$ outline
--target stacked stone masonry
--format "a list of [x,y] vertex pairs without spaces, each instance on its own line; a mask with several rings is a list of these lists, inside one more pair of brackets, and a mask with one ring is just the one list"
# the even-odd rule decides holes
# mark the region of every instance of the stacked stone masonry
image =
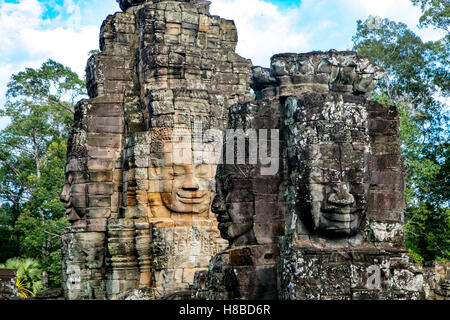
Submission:
[[430,266],[424,268],[424,284],[425,298],[428,300],[450,300],[450,261],[436,261]]
[[286,227],[284,236],[280,240],[279,299],[419,299],[423,297],[423,275],[419,267],[414,265],[403,246],[404,174],[401,159],[397,112],[395,108],[381,105],[366,99],[383,72],[367,58],[358,56],[353,52],[339,52],[331,51],[327,53],[317,52],[305,54],[283,54],[272,57],[271,70],[259,70],[256,78],[257,88],[257,97],[277,96],[280,102],[283,132],[286,142],[288,166],[286,201]]
[[[100,52],[90,57],[86,69],[89,99],[78,102],[68,145],[65,185],[61,199],[67,204],[67,214],[71,224],[63,236],[63,288],[66,299],[436,299],[447,297],[448,269],[446,265],[424,270],[413,263],[404,246],[404,171],[401,157],[397,108],[379,104],[368,99],[384,71],[367,58],[352,52],[313,52],[305,54],[278,54],[272,57],[270,68],[257,67],[235,53],[238,37],[234,22],[209,14],[209,1],[119,0],[122,11],[107,17],[100,31]],[[243,162],[239,162],[239,148],[233,149],[233,162],[228,162],[228,149],[236,140],[229,132],[242,132],[245,146]]]
[[16,286],[17,270],[7,269],[0,269],[0,300],[9,300],[14,298],[17,296],[18,290]]
[[[283,142],[279,140],[280,111],[276,100],[270,99],[235,105],[229,111],[228,128],[244,132],[247,139],[245,146],[245,164],[233,163],[235,164],[219,164],[216,180],[216,193],[211,210],[216,213],[222,237],[229,241],[229,248],[216,256],[211,262],[209,272],[199,272],[196,276],[195,299],[224,300],[238,299],[245,300],[277,299],[277,268],[279,256],[279,237],[284,234],[285,198],[285,184],[283,178],[286,163],[275,153]],[[267,175],[263,169],[273,165],[270,161],[253,161],[249,159],[257,153],[261,154],[261,145],[266,145],[273,162],[277,162],[274,173]],[[224,153],[229,146],[226,135],[224,143]]]

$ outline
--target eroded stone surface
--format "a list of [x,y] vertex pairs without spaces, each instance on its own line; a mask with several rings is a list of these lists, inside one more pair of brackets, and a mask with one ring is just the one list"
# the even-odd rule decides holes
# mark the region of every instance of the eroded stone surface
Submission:
[[450,300],[450,261],[435,261],[432,266],[425,267],[424,278],[425,282],[424,285],[425,289],[426,299],[431,300]]
[[17,274],[17,270],[5,269],[0,269],[0,300],[9,300],[15,297],[16,297],[17,293],[16,280]]
[[[122,11],[108,17],[102,25],[100,39],[101,53],[91,56],[86,67],[89,99],[77,103],[74,122],[69,138],[65,185],[61,198],[67,205],[67,216],[71,223],[63,238],[63,287],[66,299],[347,299],[421,299],[425,297],[436,299],[447,296],[448,268],[440,266],[425,272],[412,262],[403,245],[404,173],[400,149],[398,109],[368,100],[369,94],[383,74],[382,70],[368,59],[353,52],[314,52],[303,54],[278,54],[272,57],[270,69],[252,66],[251,62],[235,54],[237,32],[233,22],[209,14],[210,2],[197,0],[168,1],[162,0],[145,1],[119,0]],[[231,163],[227,153],[238,131],[243,141],[244,149],[233,149]],[[251,98],[250,85],[256,98]]]

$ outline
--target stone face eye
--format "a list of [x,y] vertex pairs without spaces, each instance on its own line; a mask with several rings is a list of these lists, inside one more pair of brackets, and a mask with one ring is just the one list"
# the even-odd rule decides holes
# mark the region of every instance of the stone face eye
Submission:
[[197,165],[196,169],[195,174],[197,177],[208,177],[210,173],[210,166],[205,164],[199,164],[201,165]]
[[182,176],[186,174],[186,170],[183,166],[177,165],[176,164],[173,168],[173,171],[170,173],[174,176]]

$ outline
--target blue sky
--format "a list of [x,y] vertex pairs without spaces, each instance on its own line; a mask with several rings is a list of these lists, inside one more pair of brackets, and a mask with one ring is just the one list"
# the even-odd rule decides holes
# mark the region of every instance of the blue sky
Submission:
[[[351,49],[352,43],[351,39],[356,30],[356,19],[366,20],[369,15],[377,16],[406,23],[425,40],[436,40],[442,35],[433,29],[419,30],[416,25],[421,11],[412,5],[410,0],[212,0],[211,13],[235,21],[239,33],[238,54],[251,59],[255,65],[269,66],[271,55],[282,52],[303,52],[334,49],[339,50]],[[0,105],[5,102],[6,85],[11,75],[29,67],[37,68],[45,61],[50,58],[69,66],[83,77],[89,50],[98,49],[99,28],[106,16],[120,10],[115,0],[0,0],[0,81]],[[0,129],[9,123],[7,119],[0,119]]]

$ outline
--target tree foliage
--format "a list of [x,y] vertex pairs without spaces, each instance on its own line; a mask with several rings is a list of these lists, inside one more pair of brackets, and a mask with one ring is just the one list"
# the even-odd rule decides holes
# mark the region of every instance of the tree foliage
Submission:
[[[357,21],[357,33],[353,38],[355,51],[363,55],[370,56],[374,61],[385,68],[386,76],[379,84],[371,98],[384,103],[396,105],[399,109],[402,147],[407,174],[406,189],[405,193],[408,206],[405,216],[407,223],[407,246],[418,259],[425,261],[450,258],[450,246],[449,175],[449,146],[448,137],[450,81],[450,44],[448,35],[437,41],[424,42],[403,23],[373,17],[369,17],[365,22]],[[420,21],[423,26],[432,25],[443,29],[448,28],[448,19],[441,19],[448,8],[446,1],[413,0],[414,4],[420,4],[424,13]]]
[[67,138],[73,119],[75,101],[85,95],[84,82],[68,68],[52,60],[48,60],[38,69],[29,68],[12,76],[8,86],[5,105],[0,109],[0,115],[10,118],[10,124],[0,132],[0,202],[0,237],[8,239],[1,256],[0,262],[18,255],[25,257],[38,259],[41,267],[48,275],[49,280],[43,279],[45,285],[52,287],[59,285],[60,279],[60,236],[68,222],[64,214],[65,208],[59,199],[64,182],[64,170],[66,158]]
[[40,264],[38,260],[29,258],[12,258],[7,260],[5,264],[1,265],[0,264],[0,268],[14,269],[17,270],[17,280],[23,285],[25,289],[31,291],[32,294],[36,294],[38,292],[43,288],[42,277],[42,269]]
[[450,34],[449,26],[450,22],[450,2],[447,0],[412,0],[413,4],[420,7],[423,13],[419,21],[421,27],[433,26],[443,30]]

